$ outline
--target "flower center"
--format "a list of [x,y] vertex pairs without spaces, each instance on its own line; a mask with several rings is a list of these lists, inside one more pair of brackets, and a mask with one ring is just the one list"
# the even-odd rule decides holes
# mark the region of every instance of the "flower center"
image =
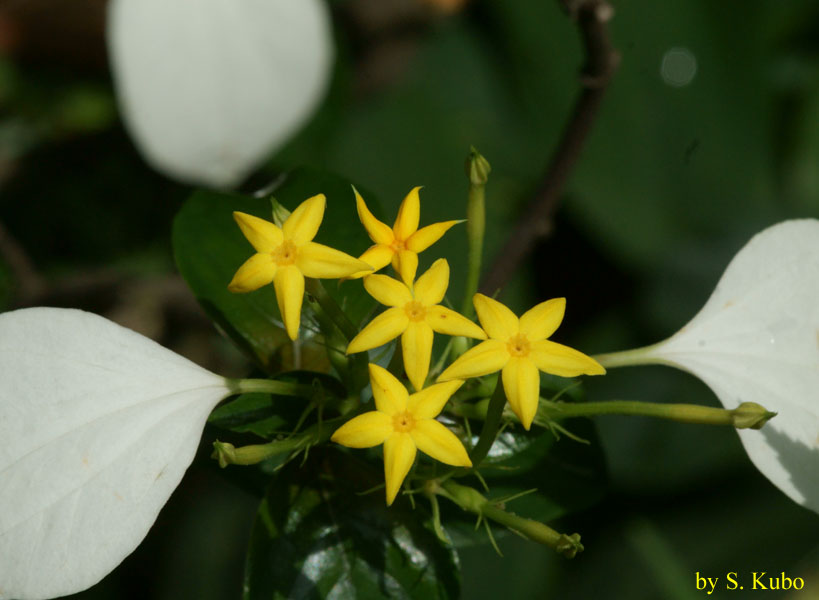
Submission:
[[421,321],[425,319],[426,313],[426,309],[424,305],[417,301],[410,301],[405,306],[405,311],[407,315],[411,321]]
[[514,357],[524,357],[528,355],[530,351],[530,344],[526,336],[521,334],[510,337],[507,343],[507,348],[510,354]]
[[395,432],[409,432],[415,427],[415,418],[407,411],[402,413],[398,413],[393,416],[393,427]]
[[395,252],[399,252],[405,250],[406,248],[405,241],[403,240],[395,239],[391,245],[390,246]]
[[290,240],[286,240],[272,252],[273,259],[279,266],[292,265],[296,260],[298,252],[296,245]]

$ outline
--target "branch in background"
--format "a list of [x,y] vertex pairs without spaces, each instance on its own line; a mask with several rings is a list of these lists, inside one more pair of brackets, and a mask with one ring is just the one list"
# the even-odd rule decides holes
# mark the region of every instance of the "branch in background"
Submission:
[[561,193],[578,159],[588,134],[591,129],[602,99],[619,63],[620,55],[612,46],[608,29],[608,22],[614,15],[613,7],[605,0],[558,0],[562,7],[577,24],[585,51],[585,64],[582,70],[580,80],[582,88],[539,188],[532,202],[523,213],[482,282],[481,291],[491,296],[503,286],[528,256],[539,240],[549,235],[552,228],[552,219],[558,205]]

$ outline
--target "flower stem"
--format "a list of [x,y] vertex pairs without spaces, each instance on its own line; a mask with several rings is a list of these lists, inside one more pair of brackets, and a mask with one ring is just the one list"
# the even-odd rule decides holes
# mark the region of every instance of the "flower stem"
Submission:
[[478,288],[480,276],[485,226],[485,188],[491,168],[488,162],[473,146],[466,160],[465,169],[469,180],[466,229],[468,240],[468,270],[465,291],[461,313],[470,319],[474,311],[472,299]]
[[497,435],[499,429],[504,408],[506,404],[506,399],[502,384],[502,378],[499,376],[494,392],[488,403],[485,415],[485,420],[477,443],[470,454],[470,460],[472,461],[473,469],[478,467],[487,455]]
[[333,321],[345,337],[348,342],[358,334],[357,329],[349,319],[338,304],[327,292],[320,280],[312,278],[305,278],[305,288],[308,293],[313,296],[327,316]]
[[653,350],[660,345],[659,343],[635,349],[596,355],[592,357],[605,368],[612,368],[626,366],[633,366],[653,364],[661,364],[670,365],[670,362],[652,355]]
[[531,540],[548,546],[568,558],[572,558],[584,549],[578,534],[567,535],[560,533],[540,522],[522,517],[507,511],[499,504],[491,502],[478,492],[472,488],[458,484],[450,479],[445,481],[438,486],[436,493],[445,497],[457,504],[464,510],[499,523]]
[[312,386],[268,379],[229,379],[226,384],[233,394],[252,393],[267,393],[285,396],[294,396],[308,398],[312,397],[314,391]]

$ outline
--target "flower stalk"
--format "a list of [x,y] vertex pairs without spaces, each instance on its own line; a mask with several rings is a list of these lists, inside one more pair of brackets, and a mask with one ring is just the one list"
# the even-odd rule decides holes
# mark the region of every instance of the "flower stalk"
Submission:
[[472,298],[478,289],[481,270],[483,244],[485,229],[485,188],[491,168],[490,164],[473,146],[466,160],[465,169],[469,180],[466,227],[468,242],[468,267],[464,298],[461,313],[469,319],[473,314]]
[[231,395],[247,393],[266,393],[283,396],[291,396],[307,398],[311,398],[314,392],[312,386],[268,379],[254,378],[252,379],[230,379],[226,380],[227,387],[231,391]]

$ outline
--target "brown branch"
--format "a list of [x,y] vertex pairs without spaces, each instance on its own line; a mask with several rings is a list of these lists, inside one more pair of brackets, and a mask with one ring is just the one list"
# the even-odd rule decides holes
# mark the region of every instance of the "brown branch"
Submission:
[[521,216],[482,282],[481,289],[484,293],[491,294],[501,288],[527,257],[539,240],[549,235],[552,227],[552,218],[557,208],[562,191],[579,157],[588,134],[593,124],[603,97],[619,63],[620,55],[612,46],[607,24],[613,15],[613,7],[605,0],[558,0],[562,7],[577,24],[585,51],[585,64],[581,72],[580,80],[582,88],[540,185],[533,200]]

